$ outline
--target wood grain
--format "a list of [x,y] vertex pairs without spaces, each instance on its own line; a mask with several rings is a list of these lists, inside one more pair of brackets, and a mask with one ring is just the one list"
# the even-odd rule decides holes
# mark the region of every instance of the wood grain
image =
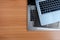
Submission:
[[27,28],[27,0],[0,0],[0,40],[60,40],[60,31],[28,31]]

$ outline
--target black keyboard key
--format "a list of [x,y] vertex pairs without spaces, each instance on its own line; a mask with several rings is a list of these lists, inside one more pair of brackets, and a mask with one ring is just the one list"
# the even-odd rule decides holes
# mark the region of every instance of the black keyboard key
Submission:
[[35,14],[34,11],[35,10],[30,10],[30,21],[34,21],[35,19],[35,15],[33,14]]

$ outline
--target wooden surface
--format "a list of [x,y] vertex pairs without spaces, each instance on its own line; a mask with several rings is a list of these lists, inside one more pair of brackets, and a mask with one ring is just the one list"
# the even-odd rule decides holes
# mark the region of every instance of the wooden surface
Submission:
[[27,28],[27,7],[26,3],[27,5],[27,0],[0,0],[0,40],[60,40],[60,32],[58,31],[38,31],[40,32],[34,31],[28,31]]

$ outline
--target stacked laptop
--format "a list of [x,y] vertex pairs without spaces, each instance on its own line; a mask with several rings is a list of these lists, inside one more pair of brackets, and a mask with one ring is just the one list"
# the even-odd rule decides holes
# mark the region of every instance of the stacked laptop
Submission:
[[36,5],[35,6],[36,10],[31,10],[31,14],[30,17],[31,21],[34,21],[34,26],[37,27],[43,27],[50,26],[50,27],[54,25],[58,25],[60,21],[60,0],[33,0],[35,1],[30,4]]

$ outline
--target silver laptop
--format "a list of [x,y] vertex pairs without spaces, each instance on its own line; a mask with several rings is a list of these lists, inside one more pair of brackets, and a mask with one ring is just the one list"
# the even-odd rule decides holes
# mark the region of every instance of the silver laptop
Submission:
[[45,25],[52,24],[58,22],[60,22],[60,0],[35,0],[38,13],[39,19],[41,23],[41,25]]

